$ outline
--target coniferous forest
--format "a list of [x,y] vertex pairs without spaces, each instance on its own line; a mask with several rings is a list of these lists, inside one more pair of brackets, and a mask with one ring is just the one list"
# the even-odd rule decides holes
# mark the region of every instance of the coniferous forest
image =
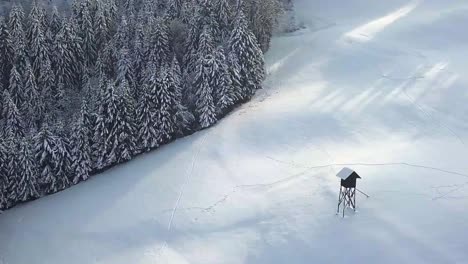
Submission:
[[249,100],[261,86],[265,76],[263,54],[268,49],[274,27],[281,10],[281,4],[275,0],[78,0],[61,9],[34,1],[26,8],[14,3],[4,17],[0,18],[0,209],[6,209],[20,203],[57,192],[87,179],[92,175],[112,166],[129,160],[141,153],[155,149],[178,138],[211,126],[240,104]]

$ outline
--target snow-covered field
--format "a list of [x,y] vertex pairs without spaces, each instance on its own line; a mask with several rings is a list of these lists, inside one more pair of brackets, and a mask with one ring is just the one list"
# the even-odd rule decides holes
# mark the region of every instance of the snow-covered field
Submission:
[[[229,264],[240,263],[270,264],[277,263],[468,263],[468,75],[468,2],[456,0],[386,1],[360,0],[297,0],[298,17],[307,27],[301,31],[275,38],[271,50],[267,55],[268,77],[265,90],[215,127],[171,144],[65,191],[12,209],[0,216],[0,264],[165,263]],[[339,184],[334,174],[345,165],[354,169],[364,178],[358,182],[358,187],[372,196],[368,199],[358,194],[358,212],[347,211],[345,219],[335,215]]]

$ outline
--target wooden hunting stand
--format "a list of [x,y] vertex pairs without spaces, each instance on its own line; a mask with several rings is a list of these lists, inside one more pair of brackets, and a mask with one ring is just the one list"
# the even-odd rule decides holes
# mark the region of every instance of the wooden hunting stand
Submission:
[[[338,214],[340,210],[340,206],[342,206],[342,217],[344,217],[344,212],[347,207],[351,208],[356,212],[356,190],[362,193],[362,192],[356,189],[356,180],[361,178],[356,172],[350,169],[345,167],[336,176],[341,179],[341,183],[340,187],[338,203],[337,214]],[[365,195],[368,197],[367,195],[363,193]]]

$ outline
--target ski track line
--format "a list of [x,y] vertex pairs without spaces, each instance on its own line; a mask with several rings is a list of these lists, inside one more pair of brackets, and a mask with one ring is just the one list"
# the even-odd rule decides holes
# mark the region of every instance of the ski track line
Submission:
[[[210,212],[221,204],[228,200],[229,197],[238,191],[244,189],[256,187],[271,187],[275,185],[290,181],[296,178],[298,178],[304,175],[312,169],[307,168],[306,170],[276,181],[268,183],[249,184],[243,185],[237,185],[232,188],[232,190],[223,195],[223,197],[211,205],[206,207],[200,207],[202,206],[194,207],[190,207],[180,208],[178,209],[190,211],[191,210],[198,210],[204,212]],[[171,209],[168,209],[158,212],[163,214],[168,213],[172,210]]]
[[[302,176],[309,172],[310,170],[324,168],[329,168],[335,166],[405,166],[417,168],[433,170],[459,176],[468,177],[468,175],[456,172],[428,166],[406,163],[407,162],[393,163],[333,163],[315,166],[309,166],[301,165],[290,162],[278,160],[268,156],[267,158],[276,162],[293,165],[294,167],[301,168],[306,168],[305,170],[298,173],[276,181],[268,183],[264,183],[240,185],[235,186],[231,191],[227,193],[220,199],[211,205],[206,207],[199,206],[195,207],[177,208],[181,210],[198,210],[204,212],[210,212],[217,207],[229,199],[229,197],[235,193],[240,189],[243,189],[255,187],[271,187],[275,185],[289,181]],[[398,191],[392,191],[388,190],[382,192],[396,192],[408,195],[426,196],[431,198],[431,200],[439,200],[459,190],[468,185],[468,182],[460,185],[454,185],[450,186],[455,188],[447,192],[435,197],[427,194],[413,193],[405,193]],[[167,209],[159,212],[163,214],[173,211],[173,209]],[[436,186],[431,188],[437,188]],[[167,245],[166,241],[164,245]]]
[[180,204],[181,199],[183,195],[185,188],[191,180],[196,163],[202,148],[205,143],[208,133],[204,135],[200,144],[200,146],[197,151],[192,160],[192,163],[185,181],[183,185],[180,190],[180,192],[171,216],[168,226],[168,230],[169,232],[172,228],[173,220],[174,220],[175,214]]
[[403,86],[402,90],[403,94],[407,97],[408,101],[412,104],[429,119],[431,120],[438,125],[439,128],[444,128],[449,131],[450,134],[457,138],[464,147],[468,147],[464,141],[457,133],[441,120],[436,119],[433,114],[426,110],[424,108],[421,104],[417,103],[415,99],[411,96],[409,94],[407,90],[407,84],[409,84],[425,78],[424,75],[420,75],[416,73],[412,76],[405,78],[395,78],[385,74],[381,73],[381,79],[386,79],[392,81],[403,81],[408,82]]
[[[465,184],[461,184],[457,186],[455,186],[457,187],[440,195],[432,198],[432,200],[438,200],[444,198],[453,193],[458,192],[456,191],[460,190],[468,185],[468,182],[463,183]],[[440,193],[439,190],[438,192]]]
[[424,109],[424,107],[415,101],[408,93],[406,89],[406,87],[403,87],[402,91],[413,105],[423,113],[430,119],[434,121],[436,123],[438,123],[438,127],[447,129],[450,133],[460,141],[464,147],[467,147],[465,143],[459,135],[452,129],[442,121],[435,118],[434,115]]
[[406,162],[400,162],[378,163],[336,163],[328,164],[313,166],[309,166],[292,162],[279,160],[272,157],[267,156],[268,159],[281,163],[290,165],[297,168],[303,168],[314,169],[327,168],[333,166],[406,166],[410,167],[426,169],[431,170],[442,172],[449,174],[461,176],[468,178],[468,174],[458,173],[460,172],[451,171],[439,168],[422,165],[408,163]]
[[[197,160],[202,149],[205,143],[208,133],[203,136],[203,137],[200,143],[200,145],[198,149],[194,154],[193,156],[191,165],[187,171],[187,175],[185,180],[181,188],[180,189],[179,194],[174,207],[171,210],[171,217],[168,224],[167,228],[168,234],[172,229],[172,227],[176,212],[180,206],[180,202],[186,187],[189,183],[193,175],[193,173]],[[167,237],[164,242],[159,251],[159,257],[168,245],[167,241]]]

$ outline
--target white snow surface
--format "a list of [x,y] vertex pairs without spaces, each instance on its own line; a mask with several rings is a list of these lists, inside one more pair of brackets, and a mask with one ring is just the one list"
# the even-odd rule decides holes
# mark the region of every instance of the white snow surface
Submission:
[[[267,55],[268,78],[263,89],[255,98],[214,127],[178,141],[108,171],[65,191],[16,207],[0,215],[0,264],[167,263],[222,264],[253,263],[258,264],[309,263],[468,263],[468,74],[468,1],[453,0],[387,1],[361,0],[296,0],[297,17],[307,27],[301,31],[275,38]],[[335,215],[340,181],[334,175],[344,166],[358,171],[363,178],[357,187],[370,195],[369,199],[357,193],[357,213],[347,210],[345,219]]]

